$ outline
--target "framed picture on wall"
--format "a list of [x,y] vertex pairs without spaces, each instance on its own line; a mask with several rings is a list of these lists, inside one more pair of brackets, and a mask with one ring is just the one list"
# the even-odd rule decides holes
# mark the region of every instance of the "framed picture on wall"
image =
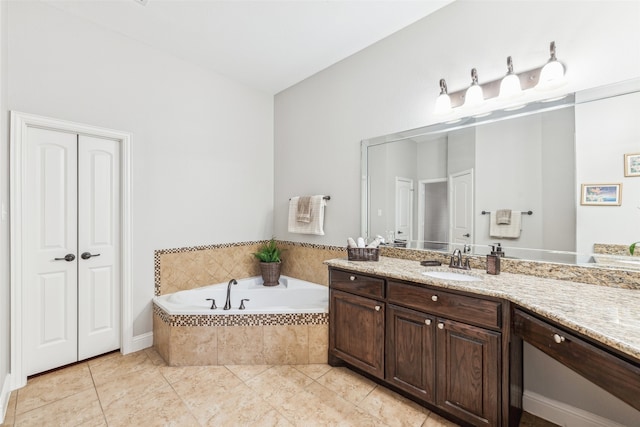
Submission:
[[581,205],[604,206],[617,206],[621,205],[621,198],[622,184],[582,184],[581,195]]
[[640,153],[635,153],[631,154],[624,154],[624,169],[626,177],[636,177],[640,176]]

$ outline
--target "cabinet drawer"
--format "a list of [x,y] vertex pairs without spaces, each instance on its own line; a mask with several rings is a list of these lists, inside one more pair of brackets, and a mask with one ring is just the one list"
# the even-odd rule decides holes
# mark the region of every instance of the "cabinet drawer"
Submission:
[[550,324],[524,312],[516,309],[513,318],[513,332],[527,342],[629,404],[635,408],[640,410],[640,366],[629,362],[620,357],[607,352]]
[[491,328],[500,328],[502,323],[501,316],[501,304],[497,302],[455,294],[437,289],[425,288],[404,283],[389,281],[387,296],[390,303],[396,304],[457,320]]
[[332,269],[330,272],[330,288],[337,289],[363,296],[379,298],[384,298],[384,291],[385,279],[377,278],[352,272],[341,271]]

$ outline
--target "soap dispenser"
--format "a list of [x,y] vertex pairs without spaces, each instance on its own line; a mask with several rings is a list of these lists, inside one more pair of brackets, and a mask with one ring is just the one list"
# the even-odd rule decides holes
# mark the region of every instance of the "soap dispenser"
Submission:
[[500,243],[496,243],[494,247],[494,245],[489,245],[492,247],[492,251],[491,253],[492,255],[496,255],[502,257],[504,257],[504,253],[505,254],[502,247]]
[[499,243],[497,249],[495,245],[489,245],[492,249],[491,253],[486,256],[487,274],[496,275],[500,274],[500,257],[502,256],[497,253],[502,251]]

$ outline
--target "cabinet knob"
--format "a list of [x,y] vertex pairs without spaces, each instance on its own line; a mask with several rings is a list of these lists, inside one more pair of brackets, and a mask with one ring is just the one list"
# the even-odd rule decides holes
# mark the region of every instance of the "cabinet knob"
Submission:
[[438,328],[440,329],[444,329],[444,324],[442,323],[438,323]]
[[438,297],[437,295],[433,295],[431,298],[433,302],[434,300],[434,302],[438,301]]
[[555,342],[559,344],[565,341],[565,337],[561,336],[558,334],[554,334],[554,336],[553,337]]
[[353,281],[357,280],[356,279],[356,277],[352,275],[351,277],[350,275],[350,280]]
[[431,325],[432,322],[431,319],[425,319],[425,324],[427,325]]
[[381,306],[378,305],[374,307],[375,311],[380,311],[381,307]]

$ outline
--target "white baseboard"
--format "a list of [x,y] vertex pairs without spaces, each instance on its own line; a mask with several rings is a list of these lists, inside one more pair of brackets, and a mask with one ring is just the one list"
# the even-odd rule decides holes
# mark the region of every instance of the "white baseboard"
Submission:
[[142,334],[133,337],[131,342],[131,346],[130,350],[133,352],[139,351],[153,346],[153,332],[150,332]]
[[615,422],[586,411],[546,397],[530,391],[525,390],[523,396],[523,409],[528,412],[534,415],[547,420],[564,427],[625,427]]
[[4,379],[0,393],[0,424],[3,423],[6,415],[9,401],[11,392],[11,387],[10,374],[7,374]]

